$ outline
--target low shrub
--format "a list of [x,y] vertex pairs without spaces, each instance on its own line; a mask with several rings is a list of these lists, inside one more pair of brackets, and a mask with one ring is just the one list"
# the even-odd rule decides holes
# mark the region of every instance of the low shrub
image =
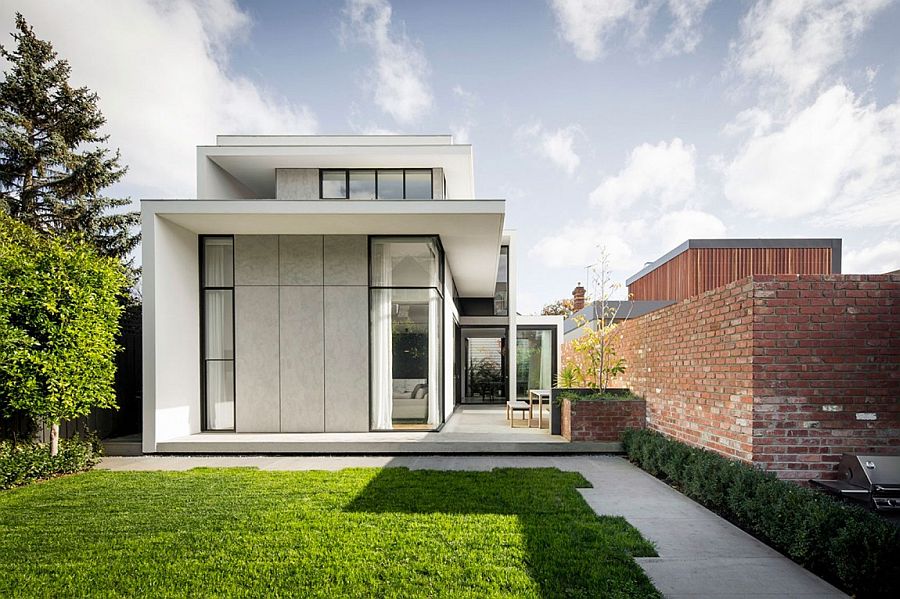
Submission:
[[49,448],[46,444],[36,443],[21,443],[15,444],[9,441],[0,441],[0,490],[24,485],[34,481],[52,478],[56,476],[88,470],[97,463],[101,454],[99,443],[94,439],[60,439],[58,454],[51,457]]
[[643,398],[626,389],[606,389],[606,390],[587,393],[570,390],[561,390],[556,398],[561,402],[567,398],[571,403],[575,403],[585,401],[604,401],[627,400],[638,400]]
[[815,490],[777,479],[774,475],[703,449],[694,448],[668,438],[657,432],[646,430],[627,430],[623,437],[624,449],[631,460],[650,473],[668,482],[693,499],[724,517],[811,571],[858,597],[886,597],[900,587],[900,528],[859,507],[843,503]]

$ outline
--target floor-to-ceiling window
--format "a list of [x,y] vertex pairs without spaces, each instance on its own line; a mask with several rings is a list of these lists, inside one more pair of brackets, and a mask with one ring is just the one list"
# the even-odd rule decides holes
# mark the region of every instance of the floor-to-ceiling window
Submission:
[[552,388],[556,371],[556,351],[555,328],[527,328],[519,325],[516,334],[516,360],[517,376],[516,395],[518,399],[527,399],[529,390],[547,390]]
[[234,318],[233,237],[201,237],[201,288],[202,332],[201,336],[202,350],[202,412],[204,430],[234,430]]
[[376,430],[409,429],[435,429],[442,423],[442,385],[443,263],[439,241],[436,237],[371,237],[370,242],[370,311],[371,429]]
[[508,373],[507,360],[507,329],[490,327],[462,327],[461,332],[462,341],[461,346],[463,371],[463,392],[460,400],[465,404],[504,404],[507,400]]

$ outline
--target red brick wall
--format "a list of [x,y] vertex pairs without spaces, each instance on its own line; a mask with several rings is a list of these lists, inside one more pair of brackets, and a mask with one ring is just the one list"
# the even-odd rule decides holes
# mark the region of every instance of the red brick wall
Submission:
[[731,457],[750,461],[752,454],[752,328],[752,310],[751,282],[745,279],[624,323],[617,329],[619,354],[626,359],[627,370],[618,382],[647,398],[648,426],[686,443],[709,448]]
[[754,276],[753,323],[754,335],[753,358],[754,397],[753,434],[754,462],[776,472],[779,477],[805,480],[814,477],[832,478],[841,453],[889,452],[900,453],[900,276],[812,275]]
[[627,429],[639,429],[645,427],[645,402],[641,400],[592,400],[578,401],[573,404],[568,400],[563,400],[561,424],[562,435],[569,441],[619,441],[623,432]]
[[842,452],[900,453],[900,275],[756,275],[699,295],[625,323],[618,328],[620,356],[625,358],[629,369],[616,383],[646,397],[648,426],[686,443],[711,449],[727,456],[756,463],[784,478],[802,479],[831,476]]

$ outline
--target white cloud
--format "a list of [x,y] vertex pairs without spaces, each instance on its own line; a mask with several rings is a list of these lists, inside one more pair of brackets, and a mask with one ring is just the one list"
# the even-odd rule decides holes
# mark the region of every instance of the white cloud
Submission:
[[668,0],[668,7],[673,19],[673,23],[658,53],[661,56],[684,54],[693,52],[702,39],[702,35],[700,31],[700,23],[705,12],[712,0]]
[[575,173],[581,162],[580,156],[575,152],[575,137],[584,134],[578,125],[570,125],[553,131],[545,129],[539,121],[531,124],[521,127],[517,131],[517,136],[525,141],[538,154],[548,159],[571,176]]
[[[312,133],[317,123],[308,107],[280,98],[250,80],[230,73],[227,67],[227,51],[245,35],[251,20],[233,1],[174,2],[98,0],[90,2],[62,0],[29,2],[25,15],[38,37],[50,40],[61,57],[71,62],[73,84],[87,86],[99,94],[100,106],[108,121],[109,144],[122,150],[124,162],[130,166],[124,182],[146,195],[190,197],[195,193],[195,146],[213,142],[217,133]],[[13,31],[14,2],[0,1],[7,31]]]
[[461,106],[461,114],[456,121],[450,123],[450,130],[455,143],[466,144],[471,143],[471,131],[475,125],[475,121],[473,115],[475,107],[479,104],[479,99],[476,94],[465,89],[461,85],[457,84],[452,89],[453,96]]
[[433,103],[432,93],[427,82],[429,66],[421,45],[412,41],[403,31],[397,32],[392,24],[392,6],[387,0],[348,0],[344,10],[345,20],[342,26],[344,39],[365,44],[373,51],[375,63],[375,72],[369,82],[374,88],[375,103],[386,113],[402,124],[414,123],[431,110]]
[[865,104],[843,85],[837,85],[820,95],[812,105],[799,112],[780,129],[751,135],[725,170],[724,192],[735,206],[754,215],[775,218],[812,217],[816,224],[865,226],[900,224],[900,102],[879,109],[873,104]]
[[732,45],[732,59],[738,71],[751,79],[760,81],[765,88],[785,94],[789,100],[795,99],[813,88],[831,68],[845,58],[851,45],[867,26],[874,15],[888,4],[890,0],[793,0],[787,1],[765,0],[754,4],[742,21],[740,39]]
[[658,211],[655,206],[653,210],[629,217],[622,215],[605,218],[590,217],[582,221],[566,223],[559,232],[540,238],[528,252],[529,257],[550,268],[583,268],[597,261],[602,247],[608,252],[614,282],[622,282],[641,268],[647,260],[652,260],[690,238],[720,238],[726,236],[728,229],[720,219],[709,213],[697,210],[685,210],[670,212]]
[[572,46],[577,57],[586,61],[593,61],[602,57],[611,38],[620,33],[635,43],[643,38],[650,20],[663,6],[667,7],[672,23],[666,36],[655,53],[659,57],[692,52],[702,39],[699,28],[702,17],[711,0],[552,0],[551,4],[557,23],[559,36]]
[[662,141],[655,145],[646,143],[634,148],[625,166],[617,175],[606,178],[590,195],[592,204],[612,210],[626,209],[639,201],[652,203],[659,202],[665,207],[689,200],[696,188],[695,159],[695,148],[691,145],[685,145],[681,139],[675,138],[669,143]]
[[890,272],[900,269],[900,240],[894,239],[887,239],[877,244],[856,250],[847,251],[844,255],[843,259],[842,272],[856,274],[878,274]]

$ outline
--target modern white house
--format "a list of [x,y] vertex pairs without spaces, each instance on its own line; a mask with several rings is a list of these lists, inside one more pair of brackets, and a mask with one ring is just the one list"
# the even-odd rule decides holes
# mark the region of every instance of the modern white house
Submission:
[[471,145],[454,143],[450,135],[380,136],[218,136],[216,145],[197,147],[197,198],[143,200],[143,452],[177,451],[184,439],[221,439],[246,433],[278,445],[291,435],[412,431],[441,431],[459,406],[475,403],[502,403],[551,386],[558,365],[562,317],[523,317],[516,314],[516,234],[504,230],[505,200],[476,199]]

